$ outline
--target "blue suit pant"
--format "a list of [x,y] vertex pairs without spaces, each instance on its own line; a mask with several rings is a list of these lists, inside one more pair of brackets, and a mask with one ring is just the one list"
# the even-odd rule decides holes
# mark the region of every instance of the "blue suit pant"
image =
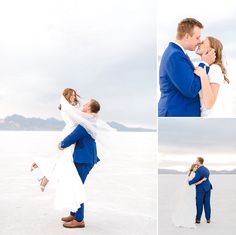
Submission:
[[[91,170],[93,168],[94,164],[76,163],[75,164],[76,168],[79,175],[83,183],[84,184],[87,177],[87,176]],[[70,212],[71,215],[74,216],[77,221],[82,221],[84,218],[84,203],[82,203],[80,208],[75,212]]]
[[203,208],[204,206],[205,216],[206,220],[210,220],[211,214],[210,198],[211,194],[211,190],[210,190],[206,192],[205,191],[199,192],[197,192],[196,201],[197,211],[196,220],[201,220],[202,212],[203,212]]

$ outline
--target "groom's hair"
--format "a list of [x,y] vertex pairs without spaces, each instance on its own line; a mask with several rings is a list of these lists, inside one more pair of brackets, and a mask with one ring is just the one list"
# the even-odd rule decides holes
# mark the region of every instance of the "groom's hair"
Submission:
[[182,20],[178,25],[177,29],[177,33],[176,37],[179,41],[180,40],[184,37],[186,33],[191,34],[189,35],[193,36],[193,30],[195,26],[199,27],[201,30],[204,26],[199,21],[193,18],[186,18]]
[[90,108],[92,113],[98,113],[99,112],[101,107],[100,106],[99,102],[94,99],[91,99],[90,102]]
[[202,157],[198,157],[197,159],[202,165],[204,163],[204,159]]

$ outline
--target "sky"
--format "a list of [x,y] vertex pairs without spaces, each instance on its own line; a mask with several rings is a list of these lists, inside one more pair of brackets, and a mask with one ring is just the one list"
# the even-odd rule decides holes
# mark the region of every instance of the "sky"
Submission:
[[[182,19],[189,17],[198,19],[204,26],[202,33],[202,39],[209,35],[216,37],[224,44],[224,59],[228,72],[228,76],[230,80],[230,84],[227,89],[225,100],[231,117],[236,117],[236,93],[234,92],[236,88],[236,81],[235,76],[236,72],[235,67],[236,69],[236,32],[235,28],[236,22],[236,1],[232,0],[226,0],[222,2],[217,1],[203,0],[194,1],[182,0],[177,1],[167,0],[157,0],[157,52],[159,60],[169,42],[175,40],[175,37],[177,25]],[[158,89],[157,100],[159,100],[159,89]],[[194,58],[193,54],[189,53],[190,57]]]
[[227,169],[236,169],[236,147],[235,143],[236,135],[236,119],[232,118],[219,119],[191,118],[171,118],[169,119],[159,118],[158,129],[159,144],[158,149],[159,153],[158,158],[160,162],[159,167],[162,168],[186,169],[191,163],[195,162],[196,157],[200,156],[204,157],[206,161],[206,165],[210,165],[214,169],[218,170]]
[[155,127],[156,123],[155,111],[156,101],[156,0],[147,1],[141,0],[122,0],[118,1],[112,0],[89,0],[85,1],[79,0],[43,0],[39,1],[25,0],[0,1],[0,26],[1,30],[0,45],[0,106],[1,110],[0,119],[16,113],[29,117],[36,117],[47,118],[52,117],[61,118],[57,109],[62,91],[68,87],[74,88],[84,99],[94,98],[101,102],[102,107],[100,117],[108,121],[115,121],[132,126]]

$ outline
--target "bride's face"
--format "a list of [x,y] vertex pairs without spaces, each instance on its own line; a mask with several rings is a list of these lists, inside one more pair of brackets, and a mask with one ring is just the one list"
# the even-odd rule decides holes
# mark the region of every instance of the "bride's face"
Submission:
[[76,99],[76,95],[74,91],[73,91],[69,99],[71,104],[73,104],[74,103]]
[[198,55],[202,55],[203,53],[211,48],[210,43],[210,42],[207,37],[203,42],[200,43],[198,47],[196,52]]
[[193,172],[196,172],[198,168],[197,164],[193,169]]

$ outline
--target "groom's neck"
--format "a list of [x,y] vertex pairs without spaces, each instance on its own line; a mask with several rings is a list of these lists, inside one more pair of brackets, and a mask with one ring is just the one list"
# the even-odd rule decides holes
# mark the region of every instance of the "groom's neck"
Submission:
[[181,45],[184,49],[185,50],[186,50],[186,46],[184,42],[181,40],[176,39],[176,42]]

